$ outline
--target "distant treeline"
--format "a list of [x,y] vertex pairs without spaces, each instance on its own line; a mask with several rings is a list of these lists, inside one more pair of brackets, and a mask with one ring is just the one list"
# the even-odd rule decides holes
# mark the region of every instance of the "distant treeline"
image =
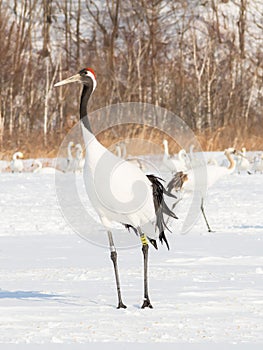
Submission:
[[[203,147],[210,150],[222,148],[232,145],[241,147],[245,142],[248,149],[263,148],[262,135],[263,107],[263,61],[262,40],[263,34],[261,1],[232,0],[210,0],[206,1],[166,0],[107,0],[103,1],[79,0],[58,1],[54,0],[15,0],[11,2],[0,0],[0,40],[1,44],[0,59],[0,145],[2,155],[17,149],[54,155],[65,134],[77,122],[79,88],[69,86],[65,88],[53,89],[54,82],[75,73],[85,66],[91,66],[97,74],[98,86],[90,104],[90,110],[121,102],[144,102],[163,107],[179,116],[197,133]],[[130,135],[118,135],[122,138]],[[108,138],[105,143],[111,143]]]

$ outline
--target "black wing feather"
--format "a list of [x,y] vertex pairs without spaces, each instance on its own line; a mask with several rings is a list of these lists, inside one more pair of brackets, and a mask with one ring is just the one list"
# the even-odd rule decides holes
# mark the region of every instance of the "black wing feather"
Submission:
[[168,193],[171,193],[171,191],[180,191],[185,181],[186,182],[188,179],[187,174],[185,174],[181,171],[179,172],[177,172],[170,181],[167,186]]

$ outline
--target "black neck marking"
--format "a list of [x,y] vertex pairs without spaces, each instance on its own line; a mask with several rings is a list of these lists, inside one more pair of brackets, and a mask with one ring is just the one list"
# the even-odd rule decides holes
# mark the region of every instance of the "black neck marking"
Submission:
[[88,102],[93,90],[93,83],[88,83],[90,84],[85,84],[83,87],[81,98],[80,107],[80,119],[83,123],[86,128],[87,128],[89,132],[93,133],[91,128],[88,116],[87,110],[87,106]]

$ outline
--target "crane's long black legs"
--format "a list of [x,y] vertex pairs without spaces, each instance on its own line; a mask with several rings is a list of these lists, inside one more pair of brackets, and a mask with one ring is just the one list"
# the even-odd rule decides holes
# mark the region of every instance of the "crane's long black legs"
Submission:
[[145,307],[153,308],[150,301],[148,291],[148,253],[149,247],[148,245],[146,236],[138,229],[142,243],[142,247],[144,266],[144,299],[143,304],[141,308],[147,308]]
[[210,227],[207,219],[205,213],[204,208],[203,197],[201,200],[201,211],[205,220],[208,230],[208,232],[212,232],[211,228]]
[[119,274],[118,271],[117,258],[117,254],[116,249],[114,245],[112,234],[109,230],[108,232],[108,236],[110,247],[110,255],[111,259],[113,262],[115,275],[117,291],[118,299],[118,304],[117,308],[126,308],[126,305],[122,302],[120,286]]

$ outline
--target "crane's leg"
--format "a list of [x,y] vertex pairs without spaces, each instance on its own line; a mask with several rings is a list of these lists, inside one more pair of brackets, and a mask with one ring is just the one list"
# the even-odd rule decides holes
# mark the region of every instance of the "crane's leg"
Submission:
[[138,229],[142,244],[142,248],[144,263],[144,299],[143,304],[141,308],[147,308],[145,307],[153,308],[150,301],[148,291],[148,255],[149,245],[148,245],[146,236],[142,232],[138,227]]
[[204,207],[204,201],[202,197],[201,202],[201,211],[205,220],[208,230],[208,232],[212,232],[211,228],[210,227],[207,219],[205,214]]
[[113,261],[115,275],[117,291],[118,299],[118,304],[117,308],[127,308],[122,301],[121,295],[120,284],[118,269],[117,260],[117,254],[115,246],[113,241],[113,237],[111,231],[108,231],[108,236],[110,248],[111,255],[110,253],[111,260]]

